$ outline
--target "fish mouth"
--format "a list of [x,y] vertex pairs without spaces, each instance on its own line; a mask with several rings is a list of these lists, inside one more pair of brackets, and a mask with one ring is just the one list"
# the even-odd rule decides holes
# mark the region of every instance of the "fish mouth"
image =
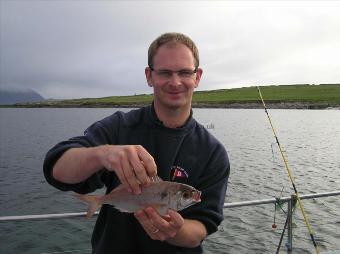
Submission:
[[196,202],[201,202],[201,193],[202,192],[198,191],[194,193],[193,196],[193,200]]

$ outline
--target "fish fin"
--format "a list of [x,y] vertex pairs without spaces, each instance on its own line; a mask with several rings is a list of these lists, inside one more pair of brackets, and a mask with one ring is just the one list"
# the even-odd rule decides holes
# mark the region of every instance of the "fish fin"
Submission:
[[156,176],[150,177],[151,182],[159,182],[163,181],[162,178],[157,175]]
[[119,195],[123,193],[127,193],[128,192],[126,187],[125,186],[121,184],[122,185],[120,185],[112,190],[108,195],[112,198],[113,197],[117,195]]
[[[108,195],[112,196],[111,197],[111,198],[117,196],[115,195],[119,195],[129,193],[129,192],[126,186],[125,186],[121,184],[120,185],[113,189]],[[159,182],[164,181],[157,175],[153,177],[150,177],[151,182]]]
[[92,217],[93,215],[101,205],[102,203],[100,196],[92,195],[87,195],[75,194],[76,197],[84,202],[88,203],[88,210],[86,216],[88,219]]
[[143,207],[144,209],[148,207],[151,207],[155,209],[159,214],[163,216],[167,214],[168,210],[168,209],[166,205],[162,204],[154,203],[156,204],[144,204]]
[[158,213],[162,216],[165,216],[168,212],[168,207],[165,205],[158,205],[157,209]]

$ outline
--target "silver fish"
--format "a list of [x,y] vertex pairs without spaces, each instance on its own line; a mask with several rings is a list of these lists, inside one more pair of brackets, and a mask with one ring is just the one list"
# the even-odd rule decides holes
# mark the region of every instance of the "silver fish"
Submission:
[[122,185],[119,186],[106,195],[84,195],[76,194],[76,197],[89,204],[89,205],[86,217],[89,219],[102,204],[108,204],[113,206],[118,210],[122,212],[133,213],[141,209],[148,207],[152,207],[157,210],[160,215],[164,215],[168,213],[168,209],[172,209],[176,211],[182,210],[192,205],[200,202],[201,192],[197,190],[193,187],[188,185],[174,182],[162,181],[158,176],[156,181],[151,182],[149,186],[145,187],[141,187],[141,194],[135,194],[131,193]]

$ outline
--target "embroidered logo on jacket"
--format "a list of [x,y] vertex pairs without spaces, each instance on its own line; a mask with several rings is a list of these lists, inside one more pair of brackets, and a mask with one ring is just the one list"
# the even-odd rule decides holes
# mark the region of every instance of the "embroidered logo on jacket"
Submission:
[[184,169],[179,166],[172,166],[171,169],[170,177],[171,181],[182,182],[182,183],[187,181],[188,178],[188,174]]

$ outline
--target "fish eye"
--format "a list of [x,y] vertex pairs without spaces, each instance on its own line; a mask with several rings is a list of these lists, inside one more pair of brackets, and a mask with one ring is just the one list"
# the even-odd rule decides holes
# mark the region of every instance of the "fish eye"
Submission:
[[182,196],[185,200],[186,199],[190,198],[190,192],[186,191],[184,192],[183,192]]

